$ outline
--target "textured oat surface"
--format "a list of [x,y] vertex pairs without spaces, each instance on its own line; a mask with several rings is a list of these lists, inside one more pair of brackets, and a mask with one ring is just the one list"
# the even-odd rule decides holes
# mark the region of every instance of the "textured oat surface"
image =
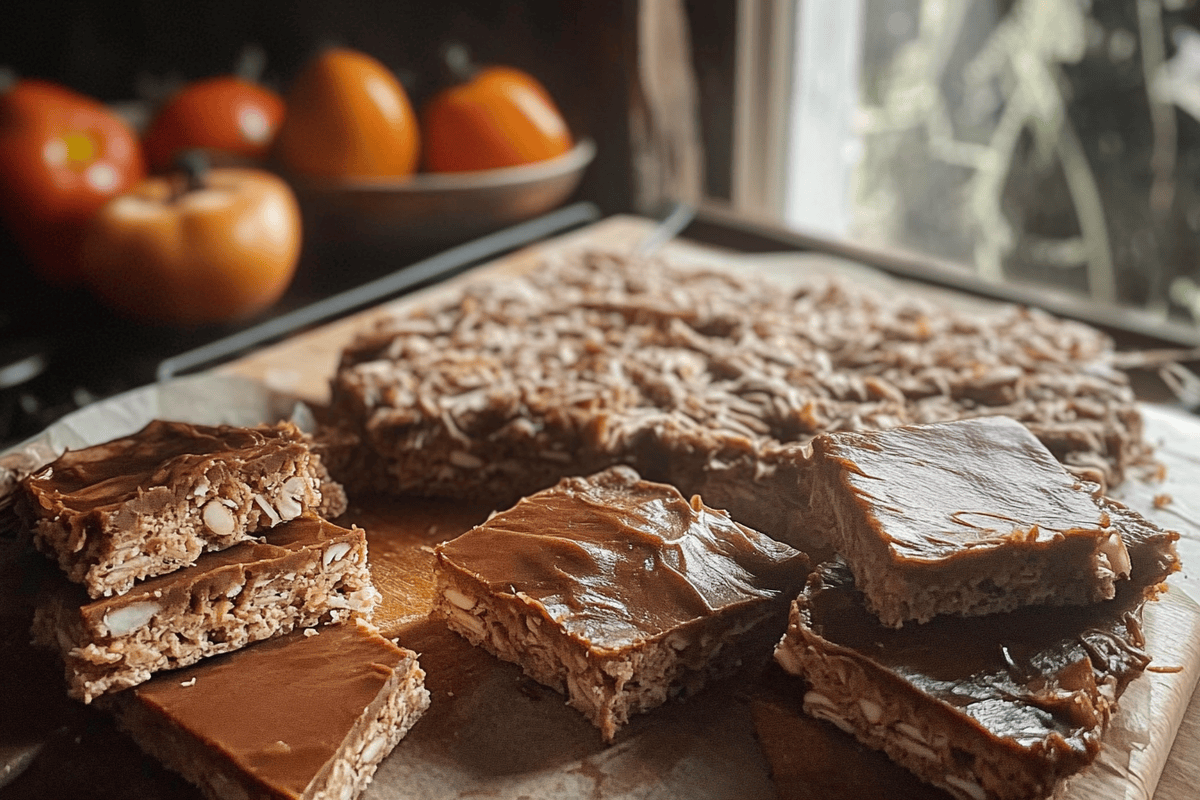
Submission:
[[1151,458],[1127,378],[1110,366],[1111,342],[1094,329],[1017,307],[999,307],[989,314],[968,314],[903,295],[886,296],[843,280],[800,280],[788,289],[755,277],[590,251],[549,258],[525,277],[478,281],[442,304],[385,317],[346,348],[332,387],[332,422],[325,430],[332,474],[356,487],[439,496],[483,495],[504,503],[552,484],[564,474],[588,474],[621,462],[730,510],[738,520],[791,540],[771,513],[788,486],[803,495],[808,477],[797,465],[799,451],[818,433],[992,415],[1007,415],[1024,423],[1065,465],[1113,485]]

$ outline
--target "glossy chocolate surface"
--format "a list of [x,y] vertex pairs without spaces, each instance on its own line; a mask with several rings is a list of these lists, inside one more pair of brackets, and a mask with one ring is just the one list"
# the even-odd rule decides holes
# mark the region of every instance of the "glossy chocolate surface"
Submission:
[[824,640],[897,677],[896,689],[920,693],[956,709],[996,738],[1009,740],[1015,747],[1034,748],[1056,734],[1077,753],[1096,749],[1102,722],[1094,712],[1097,684],[1111,680],[1118,693],[1149,664],[1139,623],[1144,596],[1141,585],[1126,584],[1115,600],[1083,606],[1063,607],[1027,607],[1011,612],[972,618],[942,617],[925,624],[896,629],[885,627],[867,609],[848,569],[840,561],[821,566],[800,604],[808,627]]
[[219,456],[224,460],[278,458],[281,465],[287,448],[302,448],[299,430],[287,423],[275,427],[243,428],[231,426],[216,427],[155,420],[133,435],[84,449],[64,453],[61,457],[26,480],[27,490],[41,507],[48,510],[62,508],[81,513],[118,505],[136,497],[140,491],[156,486],[170,485],[173,475],[193,475],[198,471],[203,472],[212,457]]
[[523,596],[573,637],[596,650],[618,651],[697,619],[708,617],[739,604],[773,598],[803,580],[809,562],[803,554],[730,520],[726,515],[703,506],[697,498],[690,502],[671,486],[642,481],[629,468],[615,468],[590,478],[570,478],[523,501],[437,549],[442,562],[477,578],[494,594]]
[[936,562],[1017,544],[1023,547],[1050,547],[1069,537],[1097,538],[1108,528],[1109,518],[1082,487],[1023,425],[1005,417],[989,417],[966,421],[822,436],[814,440],[814,456],[837,464],[847,485],[896,560]]
[[361,714],[377,698],[393,671],[409,654],[382,637],[354,623],[322,627],[314,637],[297,633],[260,643],[180,671],[169,673],[130,691],[136,701],[255,778],[257,782],[279,796],[299,796],[327,762],[335,756]]

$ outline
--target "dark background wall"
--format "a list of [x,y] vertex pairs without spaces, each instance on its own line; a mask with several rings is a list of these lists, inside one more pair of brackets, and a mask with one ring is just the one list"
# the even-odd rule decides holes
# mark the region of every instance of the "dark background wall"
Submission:
[[80,0],[10,3],[0,28],[0,62],[23,75],[53,79],[106,102],[126,102],[170,81],[200,78],[232,70],[244,45],[254,43],[267,54],[263,82],[282,91],[307,58],[327,44],[341,44],[371,53],[400,76],[417,105],[438,87],[438,49],[451,38],[467,43],[481,63],[503,63],[523,68],[538,77],[556,98],[574,131],[594,137],[600,145],[598,159],[580,192],[611,213],[629,208],[627,107],[635,41],[636,0],[589,2],[582,0],[451,0],[443,2],[407,2],[403,0],[348,0],[340,3],[315,0],[215,0],[211,2]]

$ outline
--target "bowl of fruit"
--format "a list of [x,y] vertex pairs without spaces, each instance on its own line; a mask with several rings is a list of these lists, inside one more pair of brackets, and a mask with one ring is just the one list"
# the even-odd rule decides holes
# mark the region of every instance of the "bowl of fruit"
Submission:
[[268,312],[290,287],[305,252],[356,256],[405,254],[461,242],[551,210],[573,194],[597,149],[591,141],[575,139],[549,94],[533,76],[511,67],[473,67],[461,47],[444,51],[450,80],[416,112],[397,76],[370,54],[337,46],[314,55],[282,95],[257,82],[254,68],[192,81],[139,108],[142,125],[69,87],[0,72],[0,234],[20,250],[34,285],[86,290],[121,314],[151,324],[191,327],[244,321]]
[[315,57],[295,79],[287,95],[287,112],[275,141],[274,158],[300,198],[308,237],[326,243],[410,244],[467,239],[551,210],[571,196],[597,151],[592,140],[574,138],[552,98],[536,79],[521,70],[503,66],[473,67],[462,48],[449,47],[445,55],[452,81],[415,112],[399,80],[383,65],[366,54],[343,48],[329,49]]

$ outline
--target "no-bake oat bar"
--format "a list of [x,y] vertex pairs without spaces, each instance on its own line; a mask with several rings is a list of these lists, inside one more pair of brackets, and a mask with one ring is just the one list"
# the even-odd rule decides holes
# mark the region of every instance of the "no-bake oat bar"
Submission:
[[33,622],[34,643],[59,651],[64,662],[69,695],[88,703],[103,694],[143,683],[154,673],[191,664],[297,628],[344,621],[357,616],[369,616],[379,597],[368,572],[366,538],[362,529],[347,530],[312,516],[305,516],[272,528],[263,542],[243,542],[221,551],[203,555],[190,567],[141,582],[124,595],[89,601],[80,586],[63,581],[41,595]]
[[401,494],[486,497],[501,507],[570,475],[587,475],[616,464],[628,464],[648,479],[670,483],[730,512],[734,519],[806,548],[822,544],[803,518],[808,486],[799,454],[815,434],[828,431],[876,429],[990,414],[1018,418],[1064,463],[1115,485],[1130,468],[1151,461],[1127,377],[1111,367],[1112,342],[1093,328],[1012,306],[972,315],[902,295],[887,297],[865,288],[825,279],[806,280],[792,290],[731,272],[590,252],[546,263],[527,276],[478,282],[445,304],[385,319],[345,349],[332,387],[332,415],[317,435],[330,442],[330,472],[349,485]]
[[364,623],[348,623],[264,641],[178,672],[168,673],[111,700],[119,723],[144,750],[200,788],[208,800],[242,800],[247,797],[298,800],[353,800],[370,782],[379,763],[395,747],[427,708],[430,700],[416,654],[390,642]]
[[1115,704],[1130,681],[1142,673],[1150,661],[1140,627],[1141,607],[1178,563],[1173,546],[1178,535],[1160,529],[1117,503],[1110,510],[1127,518],[1128,546],[1133,564],[1131,579],[1122,582],[1115,599],[1082,606],[1031,606],[982,617],[939,617],[927,623],[895,629],[885,626],[869,611],[844,562],[826,563],[815,572],[805,592],[793,603],[787,633],[777,647],[775,659],[785,670],[804,679],[804,708],[808,713],[831,722],[961,800],[1025,800],[1050,796],[1067,777],[1093,761]]
[[939,614],[984,615],[1035,604],[1080,604],[1113,598],[1118,580],[1128,576],[1130,565],[1119,525],[1097,501],[1091,485],[1073,477],[1023,425],[1006,417],[987,417],[877,431],[822,434],[813,441],[814,476],[813,503],[820,517],[836,520],[831,530],[834,547],[844,556],[868,605],[884,624],[898,627],[907,622],[925,622]]
[[136,580],[173,571],[194,562],[202,552],[221,549],[256,537],[262,531],[310,510],[332,518],[345,510],[345,496],[340,486],[330,480],[322,462],[313,454],[303,434],[291,423],[256,427],[206,426],[156,420],[135,434],[81,450],[70,451],[23,481],[22,507],[39,550],[55,558],[70,580],[83,584],[92,598],[124,593]]
[[528,676],[567,695],[569,704],[589,718],[609,741],[632,714],[652,709],[672,697],[698,690],[710,678],[766,655],[783,624],[783,607],[808,573],[806,556],[740,524],[693,498],[690,502],[671,486],[643,481],[628,467],[616,467],[589,478],[570,478],[528,498],[455,539],[438,546],[436,616],[443,617],[450,628],[503,659],[520,664]]

